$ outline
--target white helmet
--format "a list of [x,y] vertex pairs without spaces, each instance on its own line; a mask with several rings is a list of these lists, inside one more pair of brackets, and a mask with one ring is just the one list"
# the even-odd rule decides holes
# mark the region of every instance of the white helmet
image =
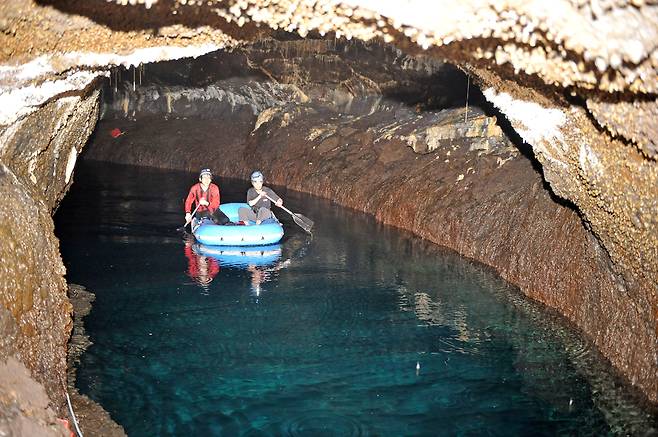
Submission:
[[263,174],[259,171],[254,171],[251,175],[251,181],[256,182],[263,182],[264,179]]

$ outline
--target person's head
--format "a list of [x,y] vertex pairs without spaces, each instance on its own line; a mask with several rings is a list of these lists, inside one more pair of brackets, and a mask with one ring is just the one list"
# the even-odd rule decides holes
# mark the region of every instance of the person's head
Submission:
[[212,180],[212,173],[210,169],[206,168],[201,170],[199,176],[199,180],[203,185],[208,186]]
[[258,189],[262,188],[264,179],[263,175],[259,170],[255,171],[251,174],[251,182],[254,187],[254,188]]

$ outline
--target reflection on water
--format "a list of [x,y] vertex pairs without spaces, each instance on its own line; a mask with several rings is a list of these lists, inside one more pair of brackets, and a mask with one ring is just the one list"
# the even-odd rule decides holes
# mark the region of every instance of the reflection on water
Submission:
[[268,267],[252,265],[253,264],[248,265],[247,269],[251,274],[251,292],[258,298],[263,290],[263,284],[269,281],[273,278],[273,274],[279,270],[288,267],[291,263],[290,259],[285,260],[285,261],[277,263],[273,266]]
[[[212,246],[196,243],[193,235],[185,235],[184,252],[189,264],[188,271],[189,276],[195,280],[204,291],[208,292],[208,285],[222,268],[244,269],[251,274],[251,290],[254,296],[259,297],[263,289],[263,284],[271,280],[278,271],[289,266],[292,262],[290,257],[281,262],[282,249],[280,244],[275,244],[260,246]],[[300,256],[298,251],[297,258]]]
[[304,248],[310,241],[310,237],[300,236],[289,238],[287,245],[289,250],[295,246],[294,242],[306,240],[304,246],[293,253],[286,260],[281,260],[282,252],[282,247],[280,243],[260,246],[216,246],[204,245],[196,242],[193,236],[188,234],[185,238],[184,252],[189,264],[188,271],[189,276],[195,280],[204,291],[208,292],[208,285],[222,268],[229,268],[247,270],[251,275],[251,291],[254,296],[259,297],[263,289],[263,284],[273,279],[279,270],[289,267],[294,259],[301,259],[305,252]]
[[[69,281],[81,284],[97,294],[93,309],[85,322],[93,344],[81,359],[77,384],[80,390],[102,404],[131,436],[149,435],[644,435],[654,431],[656,417],[612,373],[607,363],[584,340],[541,307],[525,299],[486,268],[336,205],[276,187],[288,205],[316,221],[313,241],[284,216],[285,237],[277,247],[262,247],[253,254],[244,249],[205,247],[174,231],[180,225],[183,197],[196,175],[126,167],[87,165],[78,170],[73,188],[63,203],[56,221]],[[223,201],[242,200],[249,182],[219,180]]]
[[188,267],[187,272],[190,277],[199,284],[202,289],[207,292],[210,283],[220,271],[220,263],[215,259],[213,257],[207,256],[194,249],[194,238],[190,236],[185,237],[184,254],[188,261]]
[[202,255],[211,257],[219,262],[225,267],[231,267],[244,268],[250,265],[259,266],[265,266],[273,264],[282,256],[282,249],[280,244],[275,244],[263,246],[211,246],[196,243],[195,246],[195,251]]

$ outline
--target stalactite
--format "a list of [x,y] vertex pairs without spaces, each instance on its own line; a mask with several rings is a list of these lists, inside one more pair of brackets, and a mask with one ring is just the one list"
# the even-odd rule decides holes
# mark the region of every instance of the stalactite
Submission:
[[124,117],[127,117],[128,112],[129,108],[129,95],[130,94],[126,93],[123,95],[122,102],[122,106],[124,113]]

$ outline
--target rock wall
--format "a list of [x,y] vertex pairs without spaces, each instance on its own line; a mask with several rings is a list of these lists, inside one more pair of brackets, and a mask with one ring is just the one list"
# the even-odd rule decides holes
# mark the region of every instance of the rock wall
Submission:
[[12,357],[0,363],[0,431],[2,435],[21,436],[64,437],[70,436],[71,429],[67,422],[57,418],[56,414],[50,406],[50,400],[43,387],[32,379],[29,371],[17,358]]
[[2,133],[3,141],[0,145],[0,192],[5,206],[0,209],[0,232],[2,243],[0,247],[0,330],[0,363],[14,357],[25,365],[36,382],[44,386],[54,412],[66,418],[64,392],[66,384],[66,348],[71,328],[71,306],[66,294],[65,269],[61,259],[51,214],[73,180],[72,173],[77,156],[95,126],[98,112],[99,92],[96,90],[81,96],[70,96],[51,102]]

